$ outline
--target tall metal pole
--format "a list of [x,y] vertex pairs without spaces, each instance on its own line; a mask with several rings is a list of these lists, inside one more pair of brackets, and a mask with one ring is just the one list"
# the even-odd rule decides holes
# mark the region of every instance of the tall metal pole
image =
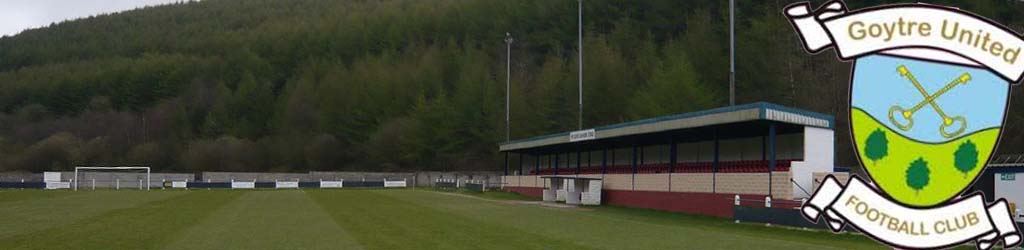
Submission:
[[578,125],[578,129],[582,131],[583,113],[583,96],[582,94],[583,90],[582,85],[583,71],[583,46],[582,29],[583,25],[582,20],[583,9],[582,8],[583,0],[578,0],[578,39],[579,43],[578,48],[579,61],[578,84],[579,93],[578,112],[579,116]]
[[510,66],[510,47],[513,40],[510,33],[506,32],[506,36],[505,40],[507,47],[507,70],[506,93],[506,142],[510,142],[510,73],[511,75]]
[[734,32],[735,24],[734,16],[735,0],[730,0],[729,4],[730,12],[730,64],[729,79],[730,83],[729,88],[729,106],[735,105],[735,36]]

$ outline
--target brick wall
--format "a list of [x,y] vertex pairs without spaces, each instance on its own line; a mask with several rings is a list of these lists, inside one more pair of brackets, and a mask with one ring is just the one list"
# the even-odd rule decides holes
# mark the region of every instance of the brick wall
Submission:
[[633,174],[608,174],[604,176],[603,189],[608,190],[633,190]]
[[543,188],[543,180],[538,176],[524,176],[522,180],[521,181],[525,187],[532,187]]
[[[813,193],[820,185],[824,179],[827,175],[831,174],[836,177],[837,181],[844,185],[848,182],[849,178],[849,173],[843,172],[816,172],[813,173],[814,183],[810,190],[807,191],[813,194]],[[808,187],[803,187],[806,188]]]
[[715,192],[718,193],[745,194],[768,195],[768,191],[769,181],[767,173],[718,173],[715,182]]
[[[767,196],[769,189],[768,173],[720,173],[716,174],[708,173],[660,173],[656,174],[583,174],[574,176],[602,178],[604,183],[603,190],[624,191],[640,191],[686,193],[710,193]],[[790,172],[773,172],[771,183],[772,187],[771,192],[776,199],[793,199],[793,184],[790,180],[791,176]],[[524,188],[544,188],[546,182],[551,180],[534,175],[513,176],[507,176],[500,181],[507,186],[524,186]]]
[[[769,173],[719,173],[714,175],[710,173],[673,173],[671,174],[605,174],[578,175],[581,177],[590,177],[603,178],[603,197],[605,204],[644,208],[668,211],[708,215],[729,218],[733,217],[733,203],[735,195],[740,195],[746,206],[764,206],[763,198],[768,194],[769,180]],[[507,176],[505,190],[531,196],[541,196],[545,179],[538,180],[539,176]],[[787,202],[792,203],[793,189],[790,172],[772,172],[771,177],[773,204],[783,205]],[[715,189],[711,188],[715,181]],[[535,182],[539,185],[530,185]]]
[[671,175],[671,192],[711,193],[713,191],[712,186],[713,178],[712,180],[713,174],[709,173],[676,173]]
[[[769,184],[768,173],[719,173],[714,175],[710,173],[676,173],[666,174],[608,174],[604,175],[596,174],[580,175],[576,177],[603,178],[603,190],[640,191],[672,192],[687,193],[714,193],[752,195],[765,196],[769,191]],[[791,176],[789,172],[773,172],[771,181],[772,195],[778,199],[793,199],[793,187],[790,181]],[[543,188],[545,182],[550,181],[536,176],[507,176],[502,181],[506,187],[532,187]]]
[[669,174],[639,174],[635,176],[634,190],[641,191],[656,191],[669,192]]
[[793,183],[790,181],[792,176],[790,172],[772,172],[772,195],[775,199],[779,199],[792,200],[794,196]]
[[544,186],[539,185],[540,181],[537,179],[541,179],[537,176],[504,176],[502,182],[505,187],[520,187],[537,188],[541,188]]

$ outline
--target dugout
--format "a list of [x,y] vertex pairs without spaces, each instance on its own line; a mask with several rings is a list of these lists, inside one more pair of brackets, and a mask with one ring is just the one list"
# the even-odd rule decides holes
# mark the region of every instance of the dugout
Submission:
[[603,202],[608,204],[732,217],[734,196],[738,195],[755,200],[763,200],[767,196],[780,201],[793,201],[810,196],[814,182],[814,173],[831,173],[834,167],[834,120],[832,116],[766,102],[758,102],[603,126],[585,130],[559,133],[502,143],[498,148],[505,156],[503,190],[539,197],[557,176],[602,179],[601,193]]
[[[1011,213],[1024,211],[1024,192],[1020,192],[1024,189],[1024,154],[1010,154],[996,156],[989,162],[973,184],[971,188],[967,193],[976,192],[982,192],[987,202],[992,202],[998,199],[1006,199],[1011,209]],[[1014,219],[1019,222],[1024,222],[1024,218],[1018,214]]]

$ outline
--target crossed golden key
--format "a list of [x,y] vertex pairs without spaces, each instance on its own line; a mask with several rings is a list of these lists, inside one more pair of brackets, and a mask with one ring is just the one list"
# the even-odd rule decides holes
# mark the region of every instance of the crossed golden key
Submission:
[[[900,64],[897,68],[898,73],[909,80],[916,88],[925,99],[908,109],[904,109],[898,105],[893,105],[889,110],[888,117],[893,124],[900,129],[905,131],[911,129],[914,123],[912,116],[928,103],[943,120],[938,132],[945,138],[951,138],[963,133],[967,126],[966,120],[963,116],[949,117],[934,100],[959,84],[965,84],[972,79],[969,73],[964,73],[933,94],[928,94],[926,91],[906,66]],[[959,124],[959,128],[949,133],[948,129],[954,124]],[[902,123],[896,118],[895,114],[899,114],[907,123]]]

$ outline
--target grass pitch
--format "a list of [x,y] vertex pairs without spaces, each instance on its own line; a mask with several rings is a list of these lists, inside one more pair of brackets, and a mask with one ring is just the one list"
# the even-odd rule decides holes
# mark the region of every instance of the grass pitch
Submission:
[[573,209],[543,207],[515,200],[523,197],[505,193],[489,193],[474,196],[422,190],[325,190],[304,189],[240,191],[226,190],[155,191],[78,191],[0,190],[0,249],[886,249],[864,237],[733,223],[729,220],[609,206]]
[[[969,133],[958,138],[942,143],[926,143],[913,140],[889,128],[874,117],[860,109],[854,107],[850,112],[854,123],[853,134],[859,145],[866,145],[867,136],[876,129],[884,132],[888,141],[888,155],[876,162],[869,159],[864,148],[858,150],[859,156],[872,178],[887,194],[904,203],[919,206],[933,206],[954,197],[971,184],[984,166],[985,160],[989,158],[1001,129],[991,128]],[[954,153],[961,144],[968,141],[977,144],[977,164],[969,171],[961,172],[954,165]],[[910,163],[920,158],[927,162],[929,172],[927,184],[919,190],[910,187],[907,182],[907,170]]]

